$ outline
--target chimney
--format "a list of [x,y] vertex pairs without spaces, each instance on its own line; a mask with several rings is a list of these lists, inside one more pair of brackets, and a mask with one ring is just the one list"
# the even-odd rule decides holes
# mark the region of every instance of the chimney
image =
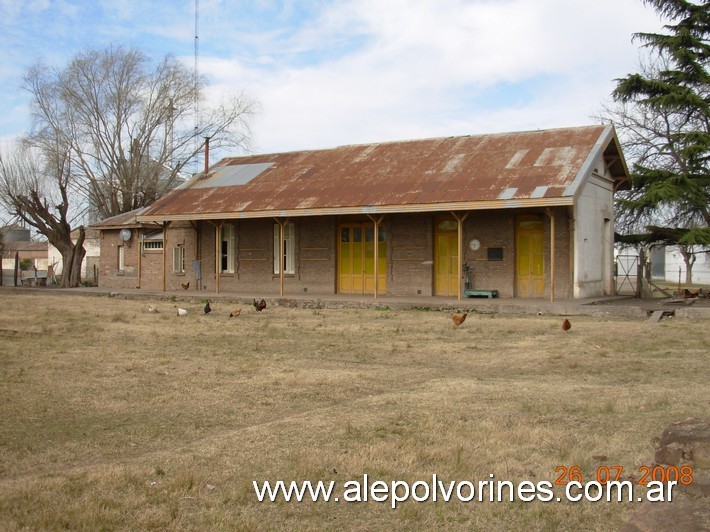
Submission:
[[205,137],[205,152],[204,173],[206,174],[208,173],[209,165],[209,145],[210,137]]

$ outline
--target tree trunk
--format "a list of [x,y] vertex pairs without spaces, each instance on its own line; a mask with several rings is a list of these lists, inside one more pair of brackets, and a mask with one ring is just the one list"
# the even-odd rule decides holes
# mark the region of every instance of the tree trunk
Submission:
[[62,260],[63,266],[60,283],[60,287],[65,288],[72,287],[71,282],[71,278],[73,265],[74,247],[71,247],[66,250],[62,252]]
[[81,280],[81,265],[86,252],[83,246],[85,235],[85,230],[82,225],[79,229],[79,236],[75,243],[69,240],[69,243],[62,243],[61,247],[55,245],[62,254],[63,263],[63,267],[60,286],[64,288],[79,287]]
[[74,246],[74,250],[72,270],[70,281],[72,287],[80,286],[81,281],[81,270],[82,264],[86,251],[83,246],[85,234],[83,226],[82,228],[81,226],[79,238]]
[[679,246],[680,252],[684,260],[686,268],[685,285],[692,285],[692,269],[696,258],[688,246]]

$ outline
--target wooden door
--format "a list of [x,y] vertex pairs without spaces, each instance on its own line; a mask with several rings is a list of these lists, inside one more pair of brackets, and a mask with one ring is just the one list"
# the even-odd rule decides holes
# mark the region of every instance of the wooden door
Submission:
[[[351,223],[340,225],[339,253],[338,258],[339,262],[338,289],[339,293],[364,294],[374,294],[375,265],[374,256],[375,244],[373,223]],[[380,227],[378,238],[378,293],[386,292],[386,272],[387,256],[386,235],[384,228]]]
[[523,298],[533,298],[544,297],[545,289],[544,258],[544,225],[541,217],[525,217],[518,219],[516,231],[516,296]]
[[[458,253],[458,233],[456,229],[456,221],[445,220],[437,223],[437,229],[435,233],[435,295],[442,296],[449,296],[458,295],[460,281],[458,267],[459,260]],[[453,226],[454,230],[450,230]]]

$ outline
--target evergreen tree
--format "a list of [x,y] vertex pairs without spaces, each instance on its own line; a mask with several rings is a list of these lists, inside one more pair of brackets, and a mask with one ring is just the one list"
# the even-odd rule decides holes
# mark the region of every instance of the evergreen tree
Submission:
[[644,146],[633,167],[631,190],[620,196],[618,204],[621,217],[636,223],[636,230],[645,225],[660,225],[677,230],[679,244],[690,245],[699,244],[710,245],[710,173],[708,167],[710,152],[710,78],[707,67],[710,54],[710,11],[707,0],[695,3],[684,0],[643,0],[671,22],[664,27],[669,33],[638,33],[633,36],[652,51],[651,66],[617,81],[613,96],[625,112],[626,124],[632,124],[636,138],[633,147]]

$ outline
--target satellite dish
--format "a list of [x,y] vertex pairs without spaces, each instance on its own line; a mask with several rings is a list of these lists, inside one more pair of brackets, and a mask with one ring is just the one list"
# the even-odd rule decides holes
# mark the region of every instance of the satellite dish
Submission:
[[132,235],[132,231],[129,229],[122,229],[119,234],[119,239],[124,242],[125,242],[131,239]]

